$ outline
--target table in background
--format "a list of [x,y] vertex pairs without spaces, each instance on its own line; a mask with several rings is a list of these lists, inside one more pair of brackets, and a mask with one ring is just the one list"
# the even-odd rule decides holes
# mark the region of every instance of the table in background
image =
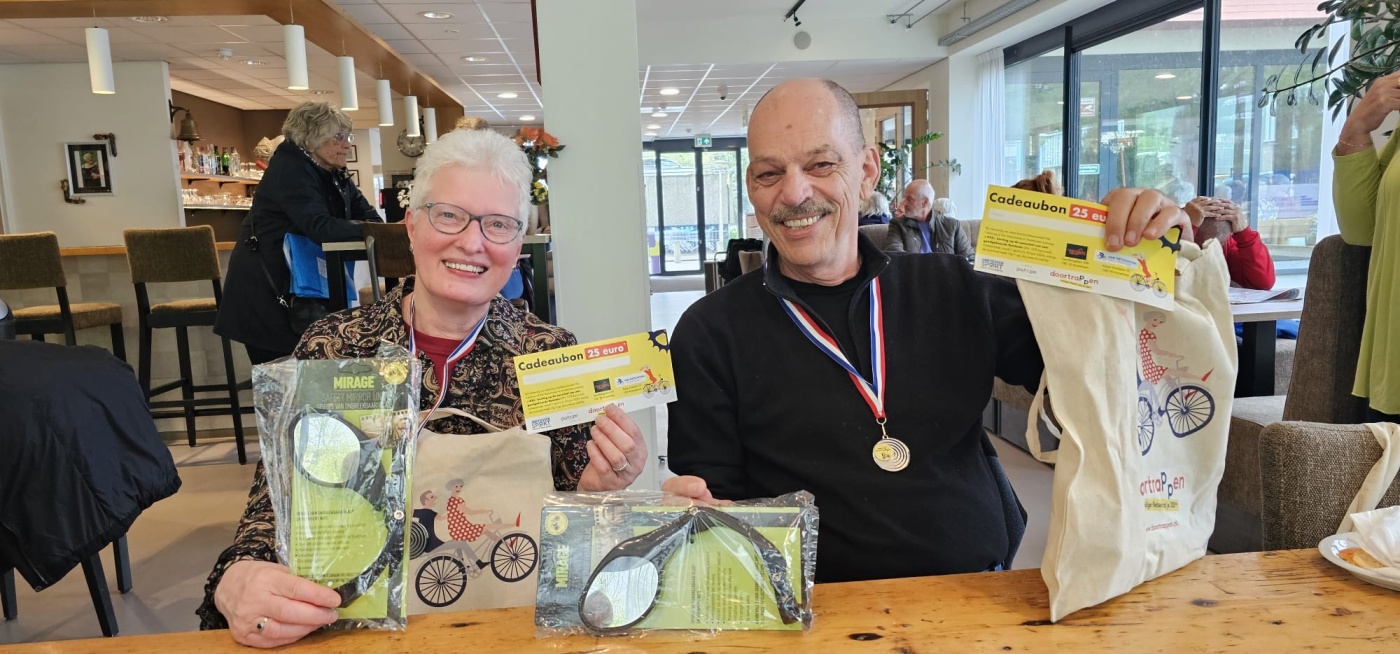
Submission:
[[550,248],[551,234],[534,234],[523,236],[522,253],[530,255],[533,275],[534,313],[542,320],[548,323],[555,323],[552,314],[552,295],[549,289],[549,285],[547,253]]
[[[388,653],[393,652],[573,652],[870,651],[1031,652],[1218,651],[1394,651],[1400,641],[1400,594],[1365,583],[1323,559],[1316,549],[1211,556],[1099,606],[1082,610],[1053,625],[1048,622],[1047,592],[1038,570],[1029,570],[821,585],[815,589],[815,622],[810,632],[732,631],[710,637],[684,632],[656,632],[639,639],[586,637],[536,639],[532,607],[412,617],[406,632],[341,631],[315,634],[283,651]],[[57,642],[0,647],[0,651],[72,654],[187,653],[249,652],[222,631]]]
[[1277,321],[1301,318],[1304,299],[1298,299],[1247,304],[1231,304],[1233,321],[1243,323],[1243,340],[1239,353],[1239,369],[1235,397],[1268,396],[1275,395],[1275,368]]
[[[367,260],[366,244],[364,240],[357,241],[327,242],[322,245],[326,255],[329,303],[328,310],[334,312],[348,308],[347,289],[345,283],[344,264],[348,262]],[[341,274],[330,274],[329,271],[341,271]]]

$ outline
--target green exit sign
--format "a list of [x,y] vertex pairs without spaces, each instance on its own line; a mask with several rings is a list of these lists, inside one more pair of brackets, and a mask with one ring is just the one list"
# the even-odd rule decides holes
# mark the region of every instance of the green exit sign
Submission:
[[697,135],[694,139],[694,144],[696,148],[708,148],[712,147],[712,136],[708,135]]

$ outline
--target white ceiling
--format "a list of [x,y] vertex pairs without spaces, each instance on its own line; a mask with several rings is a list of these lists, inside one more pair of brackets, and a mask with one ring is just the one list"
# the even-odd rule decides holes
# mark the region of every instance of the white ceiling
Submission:
[[[529,0],[333,0],[339,8],[382,40],[461,103],[469,116],[478,116],[495,125],[520,125],[524,116],[547,119],[537,81]],[[643,125],[660,124],[657,138],[684,138],[691,134],[742,135],[746,113],[763,93],[783,79],[806,76],[829,77],[854,92],[878,90],[941,59],[922,50],[914,55],[893,46],[874,57],[806,61],[760,49],[749,61],[742,55],[742,46],[719,32],[683,35],[699,41],[698,53],[709,47],[726,51],[726,63],[657,64],[645,51],[639,53],[640,109],[650,114],[666,102],[666,119],[643,116]],[[143,24],[127,18],[98,18],[95,23],[109,29],[114,60],[164,60],[170,64],[171,88],[242,109],[285,109],[315,97],[310,91],[287,91],[280,24],[265,16],[205,17],[170,17],[165,23]],[[782,17],[795,0],[638,0],[638,30],[670,30],[694,20],[735,21],[735,25],[770,25],[775,38],[786,39],[798,29]],[[86,62],[83,28],[94,25],[93,18],[0,20],[0,63]],[[858,22],[864,27],[889,25],[885,15],[901,13],[920,0],[813,0],[797,14],[818,38],[829,35],[807,25],[834,25]],[[334,92],[320,99],[337,101],[335,55],[308,43],[311,89]],[[358,74],[359,116],[372,123],[375,74]],[[435,21],[418,15],[425,11],[449,12],[453,18]],[[913,13],[916,18],[945,0],[927,0]],[[662,87],[677,87],[679,95],[664,97],[658,94]],[[220,61],[218,49],[232,48],[233,58]],[[934,38],[931,19],[918,26]],[[728,86],[727,100],[719,100],[719,86]],[[267,62],[259,67],[240,63],[248,59]],[[487,58],[484,62],[465,62],[467,56]],[[517,94],[515,99],[498,98],[503,91]]]

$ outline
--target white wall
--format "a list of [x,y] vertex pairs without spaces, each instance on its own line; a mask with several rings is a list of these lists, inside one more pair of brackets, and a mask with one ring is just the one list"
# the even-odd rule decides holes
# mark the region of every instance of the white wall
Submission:
[[[6,218],[6,230],[11,233],[55,231],[63,247],[121,244],[123,228],[182,227],[174,141],[169,137],[170,123],[167,105],[170,95],[168,72],[165,62],[124,62],[115,64],[116,95],[92,95],[86,64],[0,64],[0,145],[0,166],[5,172],[3,194],[10,209]],[[118,156],[110,160],[114,195],[86,195],[86,205],[65,204],[58,182],[66,177],[64,142],[92,141],[95,133],[116,133]]]

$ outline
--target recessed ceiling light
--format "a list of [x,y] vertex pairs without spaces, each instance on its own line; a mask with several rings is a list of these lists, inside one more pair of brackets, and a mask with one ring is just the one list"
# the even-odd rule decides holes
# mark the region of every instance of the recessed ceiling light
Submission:
[[309,94],[316,95],[327,95],[332,93],[332,91],[326,90],[311,90]]
[[455,29],[448,29],[443,31],[446,33],[449,34],[459,34],[461,30]]
[[478,63],[488,61],[488,58],[483,56],[464,56],[460,58],[466,62]]
[[668,115],[663,111],[658,111],[651,114],[651,117],[656,118],[663,118]]
[[666,96],[677,95],[681,92],[678,88],[670,87],[660,89],[659,93]]
[[262,66],[267,65],[268,62],[261,60],[247,59],[240,62],[244,64],[251,66]]
[[533,115],[522,115],[520,118],[521,121],[526,122],[532,122],[537,118]]
[[645,136],[652,137],[654,137],[658,135],[658,134],[659,133],[650,131],[645,133]]
[[1181,96],[1177,96],[1176,99],[1179,100],[1191,100],[1193,96],[1187,95],[1183,95]]
[[446,12],[430,11],[424,11],[417,14],[422,17],[433,20],[448,19],[452,18],[454,14]]
[[518,97],[518,94],[514,92],[502,92],[496,96],[501,99],[514,99]]
[[166,22],[170,19],[164,16],[137,16],[129,18],[132,20],[141,23],[157,23]]
[[648,124],[645,129],[652,130],[658,130],[662,128],[663,127],[659,124]]
[[1154,76],[1155,79],[1162,80],[1172,79],[1176,78],[1176,75],[1171,73],[1162,73]]

